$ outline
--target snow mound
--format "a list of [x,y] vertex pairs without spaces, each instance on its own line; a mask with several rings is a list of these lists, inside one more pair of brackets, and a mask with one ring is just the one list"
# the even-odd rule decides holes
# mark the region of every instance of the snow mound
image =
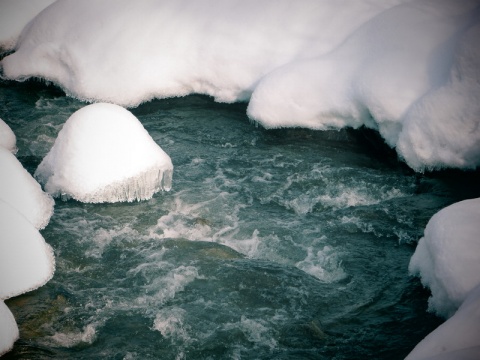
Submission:
[[0,300],[4,300],[35,289],[45,284],[53,275],[55,268],[55,261],[52,248],[47,244],[42,236],[38,231],[28,220],[12,207],[5,202],[0,200],[0,232],[2,235],[0,239],[0,278]]
[[0,0],[0,50],[9,50],[14,48],[17,39],[25,25],[37,15],[43,9],[55,1],[56,0]]
[[63,126],[52,148],[37,168],[35,176],[45,187],[46,191],[54,196],[70,197],[79,201],[92,203],[143,200],[151,198],[153,194],[161,190],[170,190],[171,186],[173,167],[170,157],[157,145],[135,116],[121,106],[105,103],[88,105],[74,113]]
[[43,11],[26,26],[19,39],[15,52],[2,60],[3,77],[20,80],[30,77],[39,77],[55,82],[71,95],[84,100],[110,102],[125,106],[134,106],[151,99],[198,93],[208,94],[223,102],[250,100],[247,115],[267,128],[299,126],[320,129],[366,126],[378,130],[388,144],[416,171],[446,167],[474,168],[480,165],[480,103],[478,99],[480,88],[480,2],[475,0],[265,0],[260,2],[255,0],[138,0],[133,7],[129,0],[59,0]]
[[48,223],[54,211],[54,201],[51,196],[45,193],[37,182],[24,168],[15,156],[10,152],[4,148],[0,147],[0,166],[1,170],[0,177],[0,200],[4,201],[13,207],[24,216],[32,225],[38,229],[44,228]]
[[419,360],[423,359],[436,360],[475,360],[480,359],[480,286],[477,286],[466,299],[455,314],[448,320],[437,328],[418,344],[411,353],[407,356],[406,360]]
[[17,152],[16,141],[16,137],[15,135],[9,126],[1,119],[0,120],[0,147],[3,147],[15,154]]
[[458,202],[445,208],[434,215],[427,224],[424,236],[419,242],[409,264],[409,270],[411,274],[420,276],[423,284],[431,289],[432,295],[429,301],[429,310],[434,311],[441,316],[450,317],[464,301],[470,293],[480,282],[480,198]]
[[0,303],[0,356],[12,349],[14,343],[19,337],[19,331],[15,320],[13,315],[9,309],[2,300]]
[[412,274],[420,276],[423,284],[431,289],[432,295],[429,301],[429,310],[434,311],[441,316],[450,317],[447,321],[430,334],[416,346],[406,359],[429,359],[433,360],[460,359],[480,359],[480,235],[480,198],[457,202],[441,210],[430,219],[425,230],[425,235],[419,242],[416,250],[410,261],[409,270]]

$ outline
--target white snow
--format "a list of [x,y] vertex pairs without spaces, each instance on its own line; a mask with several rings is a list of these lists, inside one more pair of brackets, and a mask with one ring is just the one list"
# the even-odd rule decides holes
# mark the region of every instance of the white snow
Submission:
[[2,300],[0,303],[0,356],[12,349],[14,343],[19,337],[19,331],[15,320],[13,315],[9,309]]
[[429,309],[442,316],[451,316],[465,300],[471,290],[480,284],[480,198],[458,202],[445,208],[434,215],[427,224],[423,238],[419,242],[410,262],[409,269],[410,273],[420,276],[423,284],[431,289],[432,295],[429,301]]
[[480,286],[477,286],[469,295],[455,314],[448,320],[437,328],[418,344],[411,353],[407,356],[406,360],[418,360],[422,359],[437,360],[475,360],[480,359]]
[[135,106],[150,99],[198,93],[210,94],[220,101],[250,100],[247,114],[265,127],[305,127],[320,129],[367,126],[376,129],[414,170],[447,167],[474,168],[480,164],[480,104],[477,97],[480,92],[480,2],[476,0],[265,0],[260,2],[253,0],[140,0],[133,3],[127,0],[59,0],[40,14],[24,29],[15,52],[1,62],[5,78],[21,80],[33,76],[44,78],[59,84],[70,95],[87,100],[111,102],[125,106]]
[[83,202],[114,202],[150,199],[159,190],[169,190],[171,186],[173,167],[170,157],[158,146],[135,116],[127,110],[117,105],[104,103],[99,103],[86,106],[73,114],[64,125],[51,149],[36,170],[35,175],[45,186],[45,190],[54,196],[70,197]]
[[424,237],[419,241],[417,248],[410,261],[409,270],[412,274],[420,276],[422,283],[430,288],[432,295],[429,301],[429,310],[449,319],[417,345],[408,358],[413,359],[476,359],[480,358],[480,207],[480,198],[457,202],[443,209],[434,215],[427,224]]
[[15,156],[5,148],[0,147],[0,166],[1,170],[0,177],[0,200],[4,201],[13,207],[23,215],[32,225],[38,229],[44,228],[48,223],[54,211],[54,201],[51,196],[44,192],[37,182],[24,168]]
[[1,119],[0,120],[0,147],[3,147],[15,154],[17,152],[16,141],[16,137],[15,135],[9,126]]
[[14,48],[17,39],[25,25],[37,15],[43,9],[55,1],[56,0],[0,0],[0,49],[9,50]]
[[37,229],[41,229],[47,225],[53,213],[54,202],[51,196],[45,193],[37,182],[23,167],[16,157],[6,148],[0,146],[0,271],[0,356],[10,350],[19,336],[18,327],[12,314],[3,300],[35,289],[45,284],[53,275],[55,267],[55,261],[52,248],[45,241]]
[[0,199],[0,232],[2,235],[0,239],[0,278],[0,300],[4,300],[35,289],[45,284],[53,275],[55,267],[55,262],[52,248],[47,244],[42,236],[34,226],[22,215],[12,207]]

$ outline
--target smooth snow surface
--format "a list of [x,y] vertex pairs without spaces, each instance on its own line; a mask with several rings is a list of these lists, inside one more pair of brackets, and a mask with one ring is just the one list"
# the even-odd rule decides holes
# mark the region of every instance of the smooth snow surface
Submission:
[[475,360],[480,359],[480,286],[477,286],[470,294],[455,314],[418,344],[405,360],[419,360],[423,359],[438,360]]
[[51,196],[44,192],[36,181],[27,171],[13,154],[4,148],[0,147],[0,166],[1,170],[0,177],[0,199],[9,204],[22,214],[35,228],[40,229],[44,228],[48,223],[54,211],[54,201]]
[[0,49],[9,50],[14,48],[16,41],[24,26],[38,14],[43,9],[55,1],[56,0],[0,0]]
[[464,301],[472,290],[480,283],[480,263],[479,259],[480,249],[480,198],[478,199],[466,200],[452,205],[441,210],[431,218],[426,227],[424,236],[419,242],[409,265],[409,270],[412,274],[419,275],[423,284],[431,289],[432,295],[429,301],[429,309],[442,316],[448,317],[452,315]]
[[143,200],[151,198],[153,194],[161,190],[169,190],[171,186],[173,167],[170,157],[157,145],[135,116],[125,109],[117,105],[102,103],[85,106],[73,114],[67,121],[60,132],[52,148],[36,170],[35,175],[45,186],[46,191],[55,196],[71,197],[82,202],[113,202]]
[[2,235],[0,239],[0,300],[4,300],[24,293],[37,288],[45,284],[53,275],[55,268],[55,262],[52,248],[46,243],[42,236],[34,226],[22,215],[12,207],[5,202],[0,200],[0,232]]
[[16,153],[17,149],[16,144],[16,137],[15,135],[8,125],[1,119],[0,120],[0,147],[3,147],[13,153]]
[[135,106],[150,99],[197,93],[208,94],[223,102],[250,100],[247,112],[251,118],[268,128],[299,126],[318,129],[367,126],[378,130],[388,144],[416,171],[444,167],[475,168],[480,164],[480,104],[478,97],[480,90],[480,2],[476,0],[362,0],[242,0],[141,0],[134,3],[126,0],[60,0],[41,13],[23,30],[14,53],[1,62],[5,78],[21,80],[30,77],[40,77],[57,83],[70,95],[86,100],[111,102],[125,106]]
[[7,352],[12,348],[14,343],[19,337],[19,331],[15,320],[13,315],[9,309],[2,300],[0,303],[0,356]]

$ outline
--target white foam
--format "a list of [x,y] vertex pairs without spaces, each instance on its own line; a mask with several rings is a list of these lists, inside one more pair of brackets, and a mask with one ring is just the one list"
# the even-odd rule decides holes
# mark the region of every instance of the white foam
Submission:
[[188,343],[192,341],[189,331],[190,330],[189,326],[184,324],[184,318],[187,312],[183,309],[178,307],[167,307],[157,312],[156,317],[154,321],[153,328],[161,333],[163,337],[173,339],[177,341],[181,341],[183,344]]
[[0,302],[0,356],[9,351],[10,351],[13,346],[15,341],[19,338],[19,331],[15,320],[13,315],[9,309],[2,300]]
[[153,267],[153,272],[157,277],[153,279],[144,287],[144,294],[135,299],[135,303],[143,306],[146,305],[149,307],[158,307],[163,305],[168,301],[174,298],[177,293],[183,291],[185,287],[196,279],[200,277],[198,273],[198,269],[192,266],[180,266],[177,268],[171,270],[163,277],[158,277],[158,264],[148,264],[145,266],[141,266],[128,272],[128,276],[134,275],[140,271],[146,276],[150,276],[150,267]]
[[52,148],[36,170],[35,175],[45,186],[46,191],[55,196],[70,197],[83,202],[112,202],[142,200],[149,199],[160,190],[170,190],[172,178],[173,166],[170,158],[154,141],[135,116],[122,107],[111,104],[100,103],[87,106],[74,113],[67,121],[60,132]]
[[35,289],[45,284],[53,275],[55,267],[55,261],[52,248],[46,243],[42,236],[38,231],[28,220],[12,207],[0,199],[0,232],[2,235],[0,239],[0,278],[0,300],[7,299]]
[[16,146],[16,137],[14,133],[8,125],[1,119],[0,120],[0,147],[3,147],[15,154],[18,150]]
[[237,328],[240,329],[249,341],[257,345],[269,347],[272,351],[278,344],[274,334],[265,321],[260,320],[256,320],[250,319],[243,315],[242,314],[240,321],[233,323],[228,323],[224,325],[225,329],[228,330]]
[[76,346],[83,343],[92,344],[96,337],[96,328],[94,324],[89,324],[84,327],[83,331],[73,332],[68,332],[62,333],[58,332],[51,336],[51,340],[52,340],[58,345],[69,348]]
[[431,289],[432,295],[429,301],[429,309],[442,316],[451,316],[463,302],[469,294],[480,282],[480,263],[479,259],[480,249],[480,198],[458,202],[445,208],[434,215],[427,224],[424,236],[419,242],[410,262],[409,269],[410,273],[420,276],[423,284]]
[[40,14],[24,29],[15,52],[0,62],[7,78],[21,80],[35,75],[57,83],[70,94],[81,99],[112,102],[126,106],[134,106],[149,99],[200,93],[212,95],[219,101],[249,100],[248,115],[266,127],[306,127],[318,129],[367,126],[378,130],[388,144],[396,149],[412,168],[421,171],[427,168],[452,167],[471,168],[480,165],[478,117],[480,110],[477,98],[480,91],[480,73],[478,0],[391,0],[338,1],[288,0],[243,1],[240,5],[236,0],[137,1],[133,7],[127,0],[85,1],[59,0]]
[[296,267],[305,272],[324,282],[329,283],[344,279],[348,275],[342,267],[342,263],[338,251],[329,246],[324,246],[323,248],[315,253],[312,247],[307,248],[307,255],[305,259],[295,264]]
[[44,228],[48,223],[54,211],[54,202],[52,198],[42,190],[40,186],[32,176],[24,169],[22,165],[14,155],[4,148],[0,147],[0,165],[1,169],[0,178],[0,199],[11,205],[38,229]]

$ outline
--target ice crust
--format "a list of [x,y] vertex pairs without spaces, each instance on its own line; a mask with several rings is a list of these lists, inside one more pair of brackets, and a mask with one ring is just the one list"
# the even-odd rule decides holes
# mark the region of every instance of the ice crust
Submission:
[[92,203],[143,200],[151,198],[153,194],[161,190],[169,190],[171,186],[173,167],[170,157],[157,145],[135,116],[127,110],[117,105],[104,103],[99,103],[86,106],[73,114],[64,125],[50,151],[37,168],[35,175],[45,187],[46,191],[54,196],[73,198],[79,201]]
[[70,95],[86,100],[110,102],[129,107],[153,99],[197,93],[208,94],[223,102],[249,100],[248,115],[267,128],[286,127],[304,127],[319,129],[366,126],[378,130],[388,144],[415,170],[449,167],[474,168],[480,164],[480,105],[478,98],[480,89],[480,0],[336,0],[242,0],[162,0],[139,0],[134,4],[126,0],[60,0],[42,12],[26,26],[19,39],[15,52],[1,62],[5,78],[20,80],[30,77],[40,77],[57,83]]
[[3,147],[11,152],[15,154],[17,152],[16,141],[16,137],[15,135],[9,126],[1,119],[0,120],[0,147]]
[[413,350],[407,359],[480,359],[480,263],[479,259],[480,249],[480,198],[458,202],[445,208],[434,215],[427,224],[424,236],[419,242],[416,250],[410,261],[409,270],[412,274],[420,276],[423,284],[431,289],[432,295],[429,301],[429,310],[436,312],[439,316],[450,317],[447,321],[429,335]]
[[54,211],[54,201],[52,197],[43,191],[38,183],[27,171],[13,154],[4,148],[0,147],[0,166],[1,170],[0,177],[0,200],[4,201],[13,207],[25,217],[35,228],[40,229],[44,228],[48,223]]

